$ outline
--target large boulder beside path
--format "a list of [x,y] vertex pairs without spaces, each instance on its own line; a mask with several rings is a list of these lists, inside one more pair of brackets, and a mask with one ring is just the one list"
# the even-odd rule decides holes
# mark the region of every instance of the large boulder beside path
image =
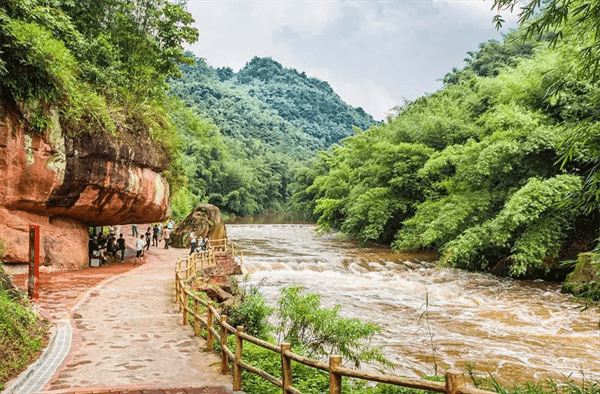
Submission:
[[175,247],[189,247],[189,237],[191,232],[194,231],[197,237],[208,238],[212,240],[223,239],[227,238],[226,229],[219,208],[211,204],[201,204],[195,209],[179,224],[176,227],[171,235],[171,244]]

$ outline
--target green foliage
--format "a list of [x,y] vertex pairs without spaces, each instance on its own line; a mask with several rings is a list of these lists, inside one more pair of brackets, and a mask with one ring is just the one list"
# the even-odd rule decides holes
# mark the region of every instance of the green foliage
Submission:
[[[305,394],[319,394],[328,392],[329,382],[329,377],[326,372],[305,366],[306,365],[292,362],[293,387]],[[280,379],[281,379],[281,356],[278,354],[258,346],[245,342],[244,347],[244,362],[259,368]],[[276,394],[281,392],[281,389],[275,386],[261,377],[244,370],[242,372],[242,389],[249,394]],[[234,342],[232,341],[230,346],[235,347]]]
[[380,327],[370,323],[362,323],[359,319],[345,318],[338,316],[342,305],[337,305],[332,308],[321,307],[320,295],[303,293],[302,287],[294,286],[281,289],[282,296],[278,302],[277,314],[279,321],[276,331],[280,338],[299,349],[310,357],[325,356],[332,354],[338,354],[358,368],[361,362],[377,361],[385,365],[390,365],[383,356],[382,347],[372,347],[369,342],[375,334],[380,332]]
[[478,270],[490,270],[500,262],[506,262],[512,276],[542,275],[557,264],[573,243],[591,244],[598,234],[597,207],[600,195],[598,122],[600,118],[597,108],[598,86],[581,78],[573,67],[578,61],[572,47],[586,44],[575,41],[576,34],[553,48],[548,45],[548,37],[523,42],[517,40],[523,33],[517,30],[502,42],[483,43],[477,52],[471,52],[465,68],[447,75],[444,89],[395,108],[387,124],[360,132],[321,154],[306,168],[298,170],[292,201],[296,207],[316,214],[320,228],[339,230],[362,241],[391,242],[395,250],[438,249],[442,251],[442,261],[453,266]]
[[[551,42],[555,45],[572,39],[585,44],[577,48],[576,54],[578,58],[576,65],[582,75],[591,79],[595,79],[600,71],[600,17],[598,13],[600,2],[585,0],[568,1],[560,0],[534,0],[519,8],[519,18],[523,39],[535,38],[549,32],[552,36]],[[504,22],[500,12],[511,10],[519,3],[515,0],[495,0],[492,9],[497,9],[498,13],[493,19],[499,29]]]
[[485,378],[477,377],[471,375],[474,385],[478,388],[490,391],[494,391],[501,394],[596,394],[600,393],[600,382],[590,380],[586,378],[575,380],[568,376],[563,378],[563,381],[558,381],[551,379],[547,379],[536,382],[528,382],[520,384],[515,384],[511,386],[503,386],[491,375]]
[[60,128],[64,134],[91,133],[127,134],[151,139],[174,156],[177,150],[178,142],[169,120],[164,100],[167,87],[165,78],[178,75],[178,64],[185,60],[183,44],[195,42],[198,36],[191,16],[185,9],[185,2],[172,3],[166,0],[111,0],[107,1],[37,0],[3,1],[0,5],[0,98],[21,111],[32,129],[42,135],[49,128]]
[[224,77],[234,87],[244,87],[249,94],[266,104],[284,119],[318,140],[323,148],[327,147],[354,133],[353,128],[366,129],[377,123],[370,115],[366,114],[362,108],[354,108],[343,102],[327,83],[316,78],[312,78],[294,69],[283,68],[281,64],[270,58],[263,58],[255,57],[236,74],[216,71],[220,79]]
[[[48,331],[46,323],[35,313],[25,297],[20,293],[6,289],[0,285],[0,361],[0,390],[4,388],[4,384],[16,374],[20,372],[36,357],[37,353],[44,345],[44,339]],[[0,264],[0,275],[5,273]]]
[[[304,394],[318,394],[327,393],[329,389],[329,376],[327,372],[312,368],[292,361],[292,369],[293,387]],[[243,358],[245,362],[281,379],[281,356],[278,354],[247,342],[244,343]],[[432,392],[384,384],[372,385],[365,381],[345,378],[342,381],[342,392],[350,394],[431,394]],[[245,370],[242,370],[242,389],[249,394],[280,394],[281,389],[262,378]],[[230,336],[228,344],[232,349],[235,345],[234,338]]]
[[268,319],[274,310],[274,308],[268,306],[264,297],[256,287],[252,287],[248,294],[244,294],[241,302],[228,309],[226,313],[229,319],[229,324],[235,327],[240,326],[244,326],[244,331],[249,334],[264,340],[268,339],[274,327],[269,323]]
[[[236,74],[228,68],[214,70],[203,59],[191,57],[193,64],[181,64],[181,78],[171,80],[171,93],[185,102],[193,115],[186,115],[188,124],[183,132],[184,145],[182,162],[190,182],[190,191],[197,199],[215,204],[225,212],[241,216],[256,214],[269,210],[281,210],[287,207],[290,192],[288,188],[299,163],[312,156],[316,150],[324,148],[353,132],[353,126],[367,127],[375,123],[364,111],[347,106],[331,89],[327,83],[283,67],[273,60],[255,58]],[[206,125],[201,127],[189,117],[200,116]],[[198,144],[195,139],[202,141],[203,149]]]

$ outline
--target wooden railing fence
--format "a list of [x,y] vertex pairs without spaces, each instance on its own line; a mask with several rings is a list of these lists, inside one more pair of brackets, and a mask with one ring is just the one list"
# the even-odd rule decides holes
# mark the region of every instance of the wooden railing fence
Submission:
[[[347,377],[411,388],[450,394],[494,394],[491,392],[467,386],[462,372],[448,371],[445,375],[445,382],[436,382],[385,374],[379,374],[350,369],[342,367],[342,357],[338,355],[331,355],[328,363],[312,359],[293,353],[290,344],[282,343],[277,346],[244,333],[244,326],[234,327],[227,323],[227,316],[219,314],[211,301],[206,302],[191,292],[188,282],[198,270],[215,264],[214,250],[228,252],[232,258],[242,255],[232,242],[227,240],[212,241],[206,251],[193,254],[177,262],[175,273],[175,290],[176,300],[183,315],[182,324],[188,326],[190,313],[193,320],[194,336],[200,336],[200,322],[206,330],[206,346],[208,351],[213,351],[215,339],[220,344],[221,366],[221,374],[228,374],[228,362],[233,364],[232,374],[234,391],[241,390],[242,378],[241,371],[244,369],[261,377],[282,389],[282,394],[303,394],[292,386],[293,378],[291,360],[329,373],[329,394],[342,394],[342,377]],[[243,361],[243,342],[246,341],[281,355],[282,380]],[[230,334],[235,334],[235,348],[232,352],[227,343],[227,339]],[[201,316],[199,312],[200,305],[206,306],[206,316]],[[190,296],[193,301],[193,307],[188,306]],[[215,324],[220,328],[215,330]]]
[[215,240],[209,240],[207,246],[207,250],[211,250],[214,253],[225,252],[231,259],[239,264],[243,264],[243,253],[233,242],[228,239],[219,239]]

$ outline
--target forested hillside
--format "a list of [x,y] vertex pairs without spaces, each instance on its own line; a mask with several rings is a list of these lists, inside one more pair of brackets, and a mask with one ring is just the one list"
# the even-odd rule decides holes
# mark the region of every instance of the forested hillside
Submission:
[[173,206],[178,217],[199,201],[214,203],[227,213],[245,216],[272,210],[282,210],[286,205],[290,194],[287,187],[299,162],[311,157],[318,151],[353,133],[355,127],[367,128],[377,123],[361,109],[354,109],[343,102],[327,83],[283,67],[273,60],[255,58],[236,74],[230,69],[214,69],[203,60],[188,53],[194,64],[181,64],[181,78],[170,80],[171,94],[184,102],[188,108],[178,107],[173,115],[182,142],[180,154],[181,169],[189,181],[189,193],[182,191],[175,197]]
[[466,67],[446,74],[442,90],[397,108],[397,115],[386,124],[370,128],[344,140],[341,145],[324,152],[300,173],[293,200],[297,209],[315,214],[321,227],[340,230],[363,241],[391,243],[396,250],[437,249],[442,252],[442,262],[455,267],[502,272],[515,276],[542,275],[562,260],[574,258],[577,252],[594,248],[598,234],[598,171],[597,164],[599,116],[597,80],[586,79],[579,71],[577,49],[582,43],[567,34],[554,47],[544,38],[523,41],[520,29],[506,37],[502,43],[493,41],[481,44],[478,50],[469,54]]
[[353,134],[353,128],[366,129],[377,123],[370,115],[366,114],[362,108],[354,108],[345,103],[341,99],[326,82],[315,78],[307,77],[304,72],[300,73],[294,69],[285,68],[279,63],[270,58],[261,58],[255,57],[236,74],[229,68],[221,68],[216,70],[219,79],[234,87],[244,87],[249,94],[266,104],[285,120],[290,122],[308,134],[318,139],[322,148],[326,148],[344,138]]

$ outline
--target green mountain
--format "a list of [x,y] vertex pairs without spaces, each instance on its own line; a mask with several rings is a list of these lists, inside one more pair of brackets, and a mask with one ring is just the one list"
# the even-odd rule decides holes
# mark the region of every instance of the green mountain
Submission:
[[171,113],[182,143],[179,161],[182,171],[188,179],[190,195],[182,194],[173,199],[176,215],[182,215],[199,201],[214,203],[227,213],[238,215],[251,215],[270,210],[284,210],[290,194],[288,186],[299,163],[355,132],[355,128],[367,128],[378,123],[360,108],[356,109],[343,102],[327,83],[283,67],[271,59],[255,58],[237,73],[228,68],[214,69],[203,59],[194,57],[192,64],[182,64],[180,78],[170,80],[171,94],[181,100],[187,108],[178,107]]
[[284,119],[320,141],[323,149],[338,142],[342,139],[353,134],[353,128],[366,129],[378,123],[361,108],[355,108],[345,103],[333,90],[327,82],[307,76],[304,72],[300,73],[294,69],[285,68],[279,63],[269,58],[261,58],[255,57],[236,74],[229,68],[221,68],[216,70],[219,79],[233,87],[244,87],[250,96],[258,98],[262,102],[266,104]]

